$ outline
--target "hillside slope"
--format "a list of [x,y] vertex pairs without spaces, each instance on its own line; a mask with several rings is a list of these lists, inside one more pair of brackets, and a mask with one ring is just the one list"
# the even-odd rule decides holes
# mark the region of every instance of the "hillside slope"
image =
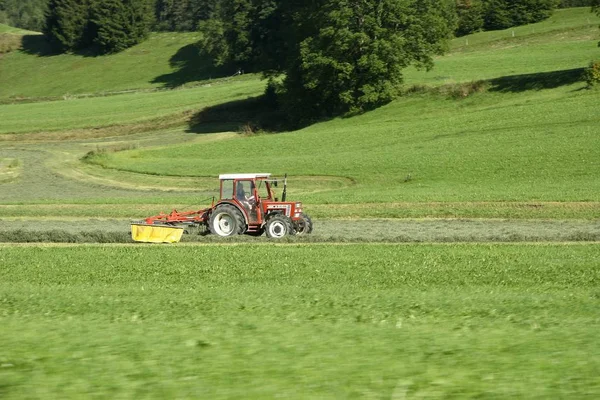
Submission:
[[154,33],[146,42],[117,54],[97,57],[84,54],[70,54],[52,55],[41,35],[27,35],[23,37],[24,44],[22,50],[14,51],[0,59],[0,99],[15,98],[50,97],[79,94],[89,94],[131,90],[135,89],[172,88],[188,83],[231,75],[233,72],[215,70],[206,59],[200,56],[199,50],[194,44],[199,38],[198,33]]
[[[215,176],[224,171],[270,171],[277,174],[348,177],[355,183],[351,186],[305,196],[312,201],[320,203],[345,203],[413,201],[600,201],[600,151],[598,95],[595,91],[580,91],[582,84],[573,84],[553,89],[515,93],[499,93],[494,91],[473,95],[461,101],[442,98],[438,95],[414,95],[362,116],[325,122],[294,133],[248,137],[240,136],[202,145],[188,144],[150,150],[141,149],[101,155],[96,161],[104,167],[149,174],[185,176]],[[309,189],[311,183],[306,183],[302,189]]]
[[[145,42],[118,54],[99,57],[91,57],[85,54],[52,55],[41,36],[30,34],[25,36],[23,50],[11,52],[0,59],[0,100],[12,98],[50,97],[141,89],[170,88],[233,75],[236,71],[215,69],[195,45],[199,38],[199,33],[155,33]],[[494,78],[508,75],[577,68],[585,64],[595,55],[588,45],[597,40],[600,18],[590,13],[588,8],[557,10],[553,17],[544,22],[500,31],[478,33],[452,41],[449,54],[436,60],[436,67],[431,72],[407,71],[406,80],[408,84],[426,83],[435,84]],[[530,45],[544,45],[548,46],[542,53],[529,51]]]
[[588,64],[591,59],[600,57],[600,50],[596,45],[600,36],[599,28],[600,18],[590,12],[588,8],[558,9],[551,18],[543,22],[499,31],[481,32],[452,40],[449,53],[435,60],[435,67],[430,71],[417,71],[413,68],[407,69],[406,80],[407,84],[419,84],[438,85],[476,80],[497,78],[510,75],[530,74],[579,68]]
[[[587,10],[567,10],[556,15],[570,17],[566,32],[564,24],[548,22],[528,27],[530,36],[498,40],[497,33],[480,33],[459,40],[470,40],[468,47],[455,42],[453,52],[438,59],[437,68],[447,68],[452,84],[434,88],[445,81],[417,71],[408,85],[417,86],[405,97],[364,115],[322,122],[299,131],[274,134],[242,135],[220,132],[239,128],[235,113],[223,113],[204,122],[205,107],[217,104],[247,106],[243,99],[261,94],[265,83],[253,75],[211,81],[193,88],[90,97],[65,96],[62,100],[0,104],[0,157],[18,160],[21,172],[17,182],[8,183],[0,199],[4,204],[45,202],[50,205],[30,212],[54,212],[51,202],[69,203],[128,204],[127,208],[86,209],[85,215],[126,215],[143,209],[134,204],[199,204],[198,197],[214,192],[215,176],[224,172],[248,172],[261,170],[293,176],[294,193],[327,216],[450,215],[456,217],[487,215],[527,218],[534,209],[524,211],[518,207],[535,207],[535,215],[565,215],[592,218],[600,217],[600,163],[598,91],[584,89],[580,74],[591,58],[600,58],[595,24]],[[46,96],[67,88],[66,78],[31,88]],[[68,55],[48,58],[97,63],[104,60]],[[73,74],[74,83],[92,69],[88,66]],[[107,89],[124,83],[117,77],[108,77]],[[104,78],[100,72],[89,85],[100,85]],[[527,55],[532,63],[520,63],[517,54]],[[484,83],[468,83],[483,77],[494,77]],[[131,53],[117,55],[125,63]],[[17,59],[10,53],[0,62]],[[80,216],[83,208],[74,207],[72,212]],[[136,59],[148,60],[152,52]],[[28,87],[22,82],[19,91]],[[17,54],[25,59],[31,55]]]
[[[354,185],[310,194],[310,182],[301,182],[306,198],[315,203],[413,202],[516,201],[600,201],[600,152],[598,91],[584,89],[581,70],[592,58],[600,57],[600,52],[593,37],[590,15],[579,9],[560,11],[554,19],[537,25],[535,34],[532,26],[520,28],[523,38],[507,41],[498,36],[502,33],[480,33],[460,40],[472,40],[476,45],[466,48],[455,43],[454,51],[438,60],[436,71],[446,70],[450,76],[449,81],[470,81],[493,77],[485,84],[468,84],[409,95],[377,110],[352,118],[341,118],[317,124],[297,132],[274,135],[241,136],[206,144],[186,144],[150,150],[143,149],[100,155],[93,160],[102,167],[146,174],[181,176],[214,176],[223,171],[263,170],[299,176],[332,176],[351,179]],[[429,81],[444,82],[416,72],[412,77],[421,85]],[[193,126],[191,130],[202,131],[202,126]]]
[[32,35],[39,34],[39,32],[30,31],[0,23],[0,34],[5,34],[5,33],[9,34],[24,35]]

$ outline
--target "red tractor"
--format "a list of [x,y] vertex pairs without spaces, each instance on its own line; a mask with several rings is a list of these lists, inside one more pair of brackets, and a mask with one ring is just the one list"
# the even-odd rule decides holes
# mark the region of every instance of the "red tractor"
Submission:
[[265,233],[270,238],[282,238],[288,235],[303,235],[312,233],[313,225],[309,216],[303,212],[302,203],[286,201],[287,189],[287,178],[284,178],[284,184],[281,201],[274,197],[272,187],[278,185],[278,181],[271,178],[271,174],[263,173],[252,174],[232,174],[220,175],[220,199],[209,208],[190,212],[180,213],[175,210],[170,214],[162,214],[148,218],[141,224],[132,224],[132,236],[135,241],[150,242],[178,242],[183,232],[183,225],[206,225],[211,233],[224,237],[245,234],[259,236]]

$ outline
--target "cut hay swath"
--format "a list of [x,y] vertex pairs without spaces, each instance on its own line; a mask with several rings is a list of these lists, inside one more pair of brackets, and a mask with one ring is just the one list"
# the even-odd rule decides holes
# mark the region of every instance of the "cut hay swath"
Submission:
[[156,243],[178,243],[181,239],[184,232],[184,228],[180,227],[165,225],[132,224],[131,225],[131,229],[132,239],[137,242]]

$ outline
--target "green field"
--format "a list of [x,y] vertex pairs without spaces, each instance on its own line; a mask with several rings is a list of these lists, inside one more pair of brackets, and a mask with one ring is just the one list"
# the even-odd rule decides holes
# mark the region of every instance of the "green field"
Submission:
[[[188,82],[228,76],[234,72],[216,70],[205,63],[200,57],[198,49],[194,45],[199,38],[197,33],[154,33],[149,40],[135,47],[118,54],[102,57],[94,57],[83,54],[53,55],[40,35],[27,35],[24,50],[6,55],[0,64],[0,100],[11,98],[61,97],[67,95],[95,94],[140,89],[167,88],[179,86]],[[22,70],[28,70],[28,75],[23,74]]]
[[92,397],[207,398],[388,398],[396,396],[448,398],[483,397],[556,398],[600,395],[598,376],[600,369],[598,304],[600,271],[597,245],[372,245],[280,246],[265,245],[178,247],[148,246],[0,247],[3,278],[0,284],[1,392],[4,398],[79,398],[83,392]]
[[[265,82],[257,75],[232,76],[232,71],[213,69],[196,46],[197,33],[161,33],[122,53],[101,57],[80,54],[52,55],[40,35],[0,24],[0,399],[45,398],[426,398],[599,398],[600,354],[598,300],[600,296],[600,91],[587,89],[581,74],[592,59],[600,59],[598,18],[584,8],[561,10],[545,22],[502,31],[484,32],[453,40],[447,55],[437,57],[433,71],[406,70],[402,98],[366,114],[323,121],[293,132],[250,132],[238,111],[264,92]],[[129,222],[172,209],[195,210],[208,206],[217,193],[219,173],[256,172],[289,173],[289,197],[302,202],[315,223],[314,235],[274,242],[262,237],[220,238],[192,229],[180,245],[131,245]]]
[[[217,176],[226,164],[229,171],[246,170],[250,157],[253,169],[281,174],[318,176],[327,175],[352,178],[353,185],[303,196],[311,203],[350,203],[408,201],[598,201],[600,190],[600,156],[598,94],[590,91],[574,92],[573,85],[555,90],[509,94],[488,93],[474,96],[460,102],[428,95],[409,97],[359,117],[322,123],[292,134],[264,135],[250,138],[236,137],[204,145],[188,144],[148,150],[140,149],[101,155],[96,162],[105,167],[142,173],[183,176]],[[544,114],[544,122],[531,124],[532,119]],[[330,149],[325,157],[321,148]],[[263,153],[259,158],[248,156]]]
[[[596,17],[585,9],[560,10],[550,21],[514,29],[516,36],[505,37],[510,31],[480,33],[453,41],[451,53],[438,59],[432,73],[407,71],[407,85],[447,84],[440,89],[422,89],[375,111],[356,117],[319,123],[296,132],[247,136],[218,133],[237,129],[242,122],[230,118],[204,123],[188,122],[205,107],[259,95],[265,84],[256,75],[214,80],[197,87],[170,91],[138,92],[109,96],[73,97],[64,85],[78,86],[74,74],[72,83],[59,75],[53,80],[56,92],[33,80],[28,86],[6,74],[0,75],[21,88],[40,90],[40,95],[63,95],[66,100],[0,104],[2,122],[0,129],[0,156],[13,159],[16,142],[26,165],[33,169],[44,159],[54,187],[71,186],[72,190],[45,190],[46,182],[24,169],[19,183],[1,197],[5,204],[47,202],[59,196],[62,204],[97,203],[123,203],[192,205],[214,193],[214,177],[222,172],[258,170],[290,174],[295,195],[314,207],[324,217],[364,216],[368,218],[385,216],[400,217],[524,217],[519,213],[506,213],[522,204],[539,203],[550,208],[558,202],[589,220],[600,216],[598,175],[600,154],[597,131],[600,119],[597,109],[598,92],[584,89],[580,73],[590,60],[598,57]],[[107,58],[76,55],[39,57],[22,51],[4,56],[0,68],[29,68],[27,63],[51,61],[62,68],[79,59],[85,74],[107,61],[127,72],[133,69],[124,62],[135,57],[127,52]],[[192,35],[161,34],[128,51],[148,60],[151,47],[164,61],[197,38]],[[107,71],[87,75],[86,84],[102,85],[108,92],[129,81],[130,87],[146,88],[142,83]],[[404,204],[428,211],[420,213],[393,211]],[[78,160],[91,150],[102,150],[84,164]],[[499,204],[500,212],[481,211],[485,204]],[[346,208],[326,207],[332,203],[352,208],[346,216],[339,213]],[[389,204],[389,211],[378,209],[363,204]],[[490,79],[487,83],[472,85],[467,81]],[[158,73],[150,62],[146,72]],[[105,190],[105,196],[91,194]],[[443,210],[436,213],[438,203]]]
[[0,23],[0,34],[13,34],[17,35],[36,34],[40,34],[37,32],[35,32],[22,29],[14,27],[4,24]]
[[176,90],[160,92],[137,92],[124,94],[117,96],[104,96],[88,98],[58,100],[46,102],[7,104],[0,106],[4,117],[0,130],[0,134],[30,133],[68,131],[78,129],[94,129],[119,127],[126,130],[130,125],[146,122],[148,131],[156,124],[167,118],[174,121],[170,124],[181,125],[185,123],[185,116],[180,115],[185,112],[225,102],[243,99],[259,93],[264,85],[257,77],[246,76],[221,81],[191,90]]
[[590,43],[598,39],[598,24],[600,20],[586,8],[556,10],[553,16],[544,22],[496,31],[481,32],[452,40],[449,54],[437,59],[435,68],[429,72],[408,71],[407,78],[409,83],[425,83],[433,85],[524,74],[537,74],[579,68],[589,63],[590,58],[600,58],[600,53],[590,52]]

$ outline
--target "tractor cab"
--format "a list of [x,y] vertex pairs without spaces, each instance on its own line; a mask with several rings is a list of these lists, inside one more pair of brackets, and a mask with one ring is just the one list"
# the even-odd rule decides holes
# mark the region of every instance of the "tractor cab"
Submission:
[[310,233],[312,229],[312,221],[302,210],[302,202],[286,202],[287,178],[284,178],[284,185],[281,202],[274,197],[272,186],[277,186],[279,180],[271,178],[271,174],[265,173],[255,173],[253,174],[230,174],[220,175],[220,200],[214,207],[209,222],[209,229],[214,233],[221,236],[228,236],[244,233],[259,235],[266,231],[267,236],[277,238],[289,235]]

